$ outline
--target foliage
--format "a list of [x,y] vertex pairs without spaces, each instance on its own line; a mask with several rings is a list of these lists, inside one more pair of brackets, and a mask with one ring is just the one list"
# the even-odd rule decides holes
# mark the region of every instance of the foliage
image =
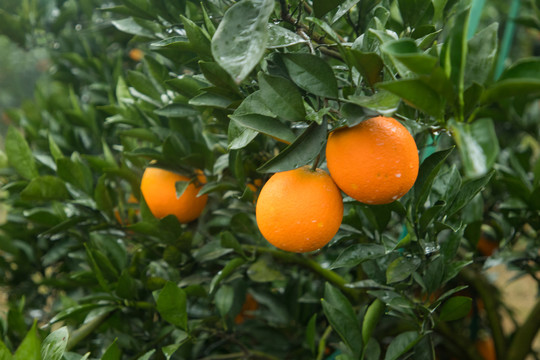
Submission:
[[[323,359],[331,354],[339,359],[480,359],[474,342],[486,331],[493,339],[498,359],[525,359],[540,323],[540,302],[532,309],[526,321],[512,333],[503,332],[500,315],[507,309],[483,271],[500,262],[536,279],[539,261],[540,196],[539,117],[540,59],[515,57],[499,78],[494,75],[499,41],[497,24],[483,24],[472,32],[470,4],[464,0],[340,0],[285,0],[197,1],[124,0],[104,5],[97,0],[27,1],[0,10],[0,31],[25,48],[48,43],[53,76],[51,84],[36,86],[34,100],[5,113],[15,123],[6,134],[5,149],[8,165],[0,169],[4,218],[0,217],[0,278],[9,295],[9,310],[0,323],[0,359],[242,359]],[[416,185],[405,197],[388,205],[368,206],[346,198],[343,224],[330,245],[306,256],[276,250],[262,238],[255,222],[254,205],[258,180],[266,180],[272,173],[320,162],[329,130],[357,123],[377,114],[394,115],[414,134],[422,160]],[[151,160],[170,170],[188,174],[202,168],[208,180],[202,191],[210,195],[207,208],[197,221],[182,226],[173,215],[159,220],[152,216],[139,191],[142,173]],[[477,243],[490,234],[500,249],[488,255],[476,251]],[[539,23],[537,10],[518,20],[531,28]],[[241,310],[248,294],[260,305],[253,310]],[[145,57],[129,57],[132,49],[141,49]]]

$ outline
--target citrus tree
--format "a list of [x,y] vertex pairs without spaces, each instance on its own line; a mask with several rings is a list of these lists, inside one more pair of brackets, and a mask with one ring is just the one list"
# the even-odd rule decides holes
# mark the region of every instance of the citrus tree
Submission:
[[[14,3],[0,11],[0,31],[25,48],[46,47],[50,54],[50,78],[36,87],[34,99],[4,113],[11,125],[6,133],[1,173],[0,262],[2,285],[8,295],[7,311],[0,323],[0,359],[386,359],[524,359],[536,355],[531,345],[540,325],[540,301],[514,330],[503,329],[501,316],[513,316],[484,270],[501,262],[538,282],[540,210],[539,112],[540,60],[515,50],[510,58],[511,30],[499,40],[499,24],[483,21],[481,1],[449,0],[287,0],[195,1],[125,0],[114,2],[60,0]],[[510,30],[517,21],[533,30],[539,23],[537,2],[524,2],[521,9],[512,6],[510,18],[500,17]],[[490,14],[506,10],[490,4]]]

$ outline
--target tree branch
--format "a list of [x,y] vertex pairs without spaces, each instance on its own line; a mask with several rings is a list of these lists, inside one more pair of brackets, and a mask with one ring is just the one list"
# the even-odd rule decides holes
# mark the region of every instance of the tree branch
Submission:
[[517,329],[508,350],[507,357],[508,359],[517,360],[523,360],[531,350],[532,344],[533,341],[540,328],[540,299],[538,299],[534,307],[530,312],[522,326]]
[[247,251],[270,254],[272,256],[277,259],[287,263],[293,263],[304,267],[319,275],[337,287],[343,292],[355,299],[358,297],[358,293],[352,288],[346,287],[347,281],[334,271],[323,268],[320,264],[313,260],[294,253],[290,253],[268,248],[249,245],[243,245],[242,247]]
[[482,299],[484,303],[486,313],[490,326],[495,346],[497,357],[497,359],[504,359],[506,352],[506,339],[502,327],[501,317],[498,310],[498,301],[496,296],[493,295],[498,291],[481,272],[468,269],[461,270],[460,276],[475,288]]

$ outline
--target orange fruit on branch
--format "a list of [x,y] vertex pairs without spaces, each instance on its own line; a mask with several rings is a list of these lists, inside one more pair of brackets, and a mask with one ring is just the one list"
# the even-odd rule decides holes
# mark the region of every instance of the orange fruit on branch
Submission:
[[339,229],[343,216],[343,205],[341,193],[328,173],[320,169],[313,170],[308,166],[274,174],[262,188],[256,206],[256,218],[258,226],[265,239],[278,248],[284,250],[292,252],[309,252],[322,248],[332,239]]
[[327,144],[326,151],[327,166],[332,177],[340,189],[355,200],[368,204],[386,204],[398,199],[407,193],[414,184],[418,174],[419,164],[418,150],[414,139],[407,129],[394,118],[379,116],[364,121],[352,127],[338,129],[330,133]]
[[158,218],[162,218],[168,215],[174,215],[182,223],[187,223],[194,220],[200,216],[206,205],[208,197],[207,195],[198,196],[200,189],[206,182],[206,178],[201,170],[197,171],[197,179],[194,183],[190,183],[180,197],[177,197],[175,183],[181,181],[192,181],[189,177],[167,170],[155,167],[148,167],[143,174],[141,184],[141,191],[148,206],[153,215]]

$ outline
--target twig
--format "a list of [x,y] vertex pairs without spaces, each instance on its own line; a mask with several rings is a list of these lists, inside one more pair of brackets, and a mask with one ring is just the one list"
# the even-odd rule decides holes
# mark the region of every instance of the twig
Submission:
[[289,253],[269,248],[250,245],[243,245],[244,250],[252,252],[264,253],[269,254],[276,259],[289,263],[293,263],[304,267],[319,275],[337,287],[342,291],[355,299],[359,296],[358,292],[354,289],[346,286],[347,281],[334,271],[323,268],[320,264],[315,261],[297,254]]
[[90,321],[90,322],[83,325],[78,329],[71,334],[66,347],[66,351],[68,351],[75,347],[78,343],[88,336],[106,320],[114,311],[114,310],[100,315]]

